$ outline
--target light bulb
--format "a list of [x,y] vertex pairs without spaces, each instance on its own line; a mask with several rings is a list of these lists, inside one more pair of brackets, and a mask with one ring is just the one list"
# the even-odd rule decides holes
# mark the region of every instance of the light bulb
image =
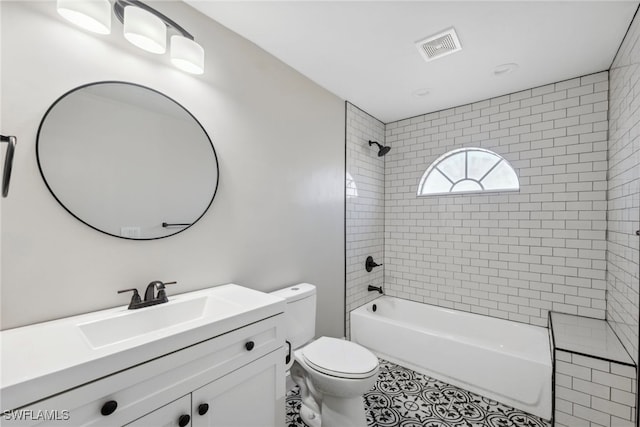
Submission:
[[182,36],[175,35],[171,37],[171,60],[174,65],[180,69],[189,73],[196,74],[203,74],[204,70],[204,49],[199,44],[194,41]]
[[69,21],[82,28],[89,31],[100,34],[109,34],[111,30],[111,5],[108,0],[57,0],[57,10],[60,15]]
[[166,50],[166,36],[167,28],[164,22],[159,18],[153,14],[141,8],[134,6],[128,6],[124,8],[124,36],[129,42],[142,49],[155,54],[163,54]]

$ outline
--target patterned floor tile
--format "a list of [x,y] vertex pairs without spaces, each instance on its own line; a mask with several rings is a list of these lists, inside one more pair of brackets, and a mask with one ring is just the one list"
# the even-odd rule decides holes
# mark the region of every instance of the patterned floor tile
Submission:
[[[380,359],[380,374],[374,388],[364,395],[367,423],[369,427],[550,427],[550,423],[537,417],[509,407],[500,403],[431,378],[393,363]],[[307,427],[299,416],[300,404],[299,389],[295,387],[286,397],[286,419],[287,427]]]

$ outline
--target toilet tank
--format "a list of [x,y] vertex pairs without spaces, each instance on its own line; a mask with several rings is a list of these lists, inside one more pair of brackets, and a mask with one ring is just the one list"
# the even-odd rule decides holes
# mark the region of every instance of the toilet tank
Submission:
[[291,343],[292,349],[296,349],[302,346],[314,338],[315,334],[316,306],[316,286],[306,283],[302,283],[271,292],[271,294],[286,299],[285,319],[287,340]]

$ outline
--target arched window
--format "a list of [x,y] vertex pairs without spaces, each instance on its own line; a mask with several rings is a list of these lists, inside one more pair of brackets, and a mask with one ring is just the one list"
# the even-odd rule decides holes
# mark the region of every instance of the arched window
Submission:
[[489,150],[478,148],[462,148],[448,152],[437,159],[432,163],[423,175],[419,184],[417,195],[422,196],[437,194],[462,193],[471,193],[489,191],[514,191],[519,190],[519,180],[514,170],[507,160]]

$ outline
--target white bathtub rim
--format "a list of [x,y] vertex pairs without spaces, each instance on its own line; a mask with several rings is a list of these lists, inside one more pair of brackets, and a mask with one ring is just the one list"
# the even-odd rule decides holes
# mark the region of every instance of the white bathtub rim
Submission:
[[416,301],[411,299],[394,296],[386,294],[384,294],[377,297],[377,298],[351,310],[350,313],[368,306],[380,300],[385,301],[394,299],[406,302],[429,306],[435,309],[459,316],[464,317],[475,317],[480,316],[492,322],[509,322],[527,329],[531,328],[536,329],[548,329],[548,326],[537,325],[517,320],[493,316],[488,314],[467,311],[449,307],[441,306],[432,303]]
[[[426,328],[416,328],[420,331],[430,333],[454,342],[465,345],[469,344],[473,344],[474,347],[477,347],[492,353],[507,354],[514,357],[547,367],[552,368],[551,351],[535,355],[539,357],[534,357],[526,353],[516,352],[510,349],[505,350],[504,348],[498,349],[493,346],[485,344],[481,341],[462,339],[455,335],[443,333],[442,332]],[[389,323],[398,326],[403,326],[407,325],[407,322],[398,321],[385,317]],[[548,336],[544,338],[548,341]]]
[[376,301],[381,300],[385,301],[395,299],[415,304],[426,305],[435,309],[447,312],[451,314],[467,317],[473,317],[480,316],[487,319],[490,321],[504,321],[513,323],[521,326],[525,328],[548,329],[548,326],[537,325],[517,320],[493,316],[488,314],[480,313],[458,309],[450,307],[441,306],[433,303],[417,301],[406,298],[391,295],[387,294],[383,294],[370,301],[359,306],[351,310],[350,313],[351,313],[376,302]]
[[515,357],[547,367],[552,367],[552,360],[550,347],[545,347],[546,351],[536,352],[535,355],[509,348],[502,348],[498,349],[494,346],[485,344],[483,340],[468,339],[464,339],[456,335],[445,333],[439,330],[432,329],[422,326],[418,327],[405,321],[399,320],[382,315],[375,314],[367,308],[377,300],[382,299],[397,299],[411,303],[428,305],[434,309],[444,310],[456,315],[460,314],[466,317],[473,316],[482,316],[494,320],[516,323],[527,328],[525,329],[540,336],[541,341],[544,334],[544,340],[548,343],[550,339],[550,334],[549,329],[541,326],[532,325],[507,319],[498,318],[487,315],[466,312],[459,310],[438,306],[433,304],[423,303],[387,295],[383,295],[374,300],[363,305],[351,311],[350,316],[356,311],[358,315],[377,320],[382,317],[388,322],[396,326],[410,326],[424,332],[436,335],[461,344],[466,344],[473,343],[473,345],[488,351],[498,353],[506,353]]

